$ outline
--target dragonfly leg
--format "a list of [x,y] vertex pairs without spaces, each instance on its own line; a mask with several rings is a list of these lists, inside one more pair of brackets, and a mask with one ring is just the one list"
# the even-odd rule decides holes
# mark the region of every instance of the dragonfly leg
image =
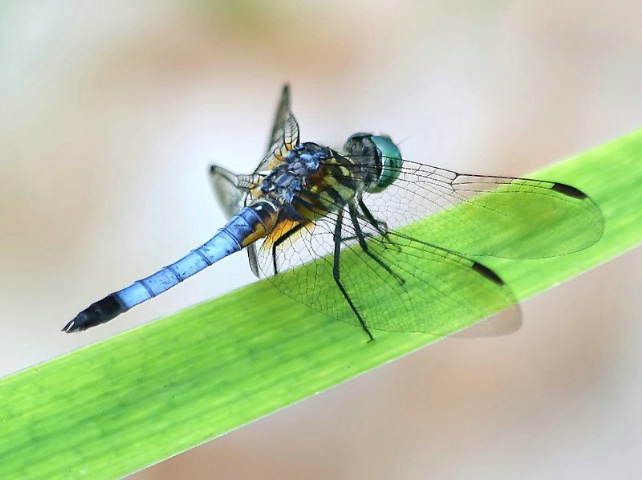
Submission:
[[352,223],[355,229],[355,234],[361,248],[364,252],[367,255],[383,268],[402,285],[405,283],[405,280],[391,269],[392,268],[377,256],[370,251],[364,235],[358,221],[358,213],[354,205],[355,204],[349,204],[349,212]]
[[305,227],[305,223],[300,223],[294,227],[274,241],[271,250],[273,263],[273,267],[274,275],[278,275],[277,258],[277,254],[276,256],[277,249],[280,245],[293,235],[300,231],[301,229]]
[[377,220],[372,214],[364,203],[361,197],[358,200],[358,204],[366,220],[380,233],[387,238],[388,228],[386,221]]
[[[353,236],[342,237],[342,242],[347,242],[351,241],[358,240],[358,237],[355,235],[351,235]],[[377,235],[373,233],[363,233],[363,238],[368,239],[373,238]]]
[[362,217],[372,225],[390,245],[394,247],[398,251],[402,250],[399,245],[391,240],[387,223],[385,221],[377,220],[364,203],[362,198],[358,198],[358,204],[362,213]]
[[371,341],[375,340],[367,325],[353,303],[349,295],[341,281],[340,274],[341,237],[341,233],[343,217],[343,210],[340,210],[337,219],[334,235],[334,255],[333,276],[334,280],[351,309],[359,321],[363,330],[365,331]]

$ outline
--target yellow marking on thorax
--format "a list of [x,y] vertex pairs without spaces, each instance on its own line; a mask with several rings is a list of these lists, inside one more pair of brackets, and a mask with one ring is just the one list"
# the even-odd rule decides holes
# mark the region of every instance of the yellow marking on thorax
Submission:
[[267,169],[270,170],[276,167],[280,163],[285,162],[285,155],[295,146],[291,143],[285,143],[281,148],[273,153],[273,158],[266,166]]
[[[352,198],[356,193],[354,189],[347,186],[341,181],[341,178],[352,178],[352,172],[345,166],[334,160],[327,165],[315,176],[316,180],[310,189],[312,193],[316,194],[322,203],[321,207],[325,210],[331,210],[337,200],[331,194],[326,191],[330,188],[334,189],[345,203]],[[341,176],[338,179],[336,175]]]
[[260,187],[256,186],[250,190],[250,194],[252,198],[257,198],[263,196],[264,194]]
[[[286,219],[277,224],[272,231],[268,234],[263,243],[262,248],[271,248],[274,243],[281,237],[300,225],[301,222],[296,220]],[[301,229],[301,231],[294,234],[290,237],[292,241],[299,237],[304,229]],[[304,222],[308,225],[312,222]]]

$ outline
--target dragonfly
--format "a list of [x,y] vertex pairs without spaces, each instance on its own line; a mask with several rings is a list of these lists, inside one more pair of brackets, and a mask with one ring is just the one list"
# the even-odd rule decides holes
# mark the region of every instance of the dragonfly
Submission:
[[[547,180],[467,174],[404,159],[397,144],[387,135],[367,133],[351,134],[341,150],[310,142],[301,142],[299,125],[291,111],[289,87],[284,85],[264,158],[252,173],[237,175],[219,166],[211,165],[210,178],[215,193],[229,221],[208,241],[175,262],[90,305],[64,326],[64,332],[82,331],[111,320],[135,306],[153,298],[222,259],[245,248],[253,274],[264,277],[285,294],[328,316],[362,328],[370,340],[374,339],[373,331],[416,332],[441,336],[456,332],[481,318],[499,319],[487,324],[480,335],[502,335],[518,329],[521,323],[516,298],[502,278],[478,259],[486,256],[513,259],[547,258],[576,252],[595,244],[602,236],[605,221],[599,208],[589,196],[571,185]],[[514,313],[493,317],[499,311]]]

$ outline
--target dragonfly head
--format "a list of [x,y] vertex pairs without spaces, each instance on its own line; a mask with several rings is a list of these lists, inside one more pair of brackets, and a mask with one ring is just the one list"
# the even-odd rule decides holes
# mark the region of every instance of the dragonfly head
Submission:
[[366,192],[373,193],[381,192],[395,181],[399,177],[403,160],[399,148],[388,135],[376,135],[361,132],[351,135],[345,144],[344,149],[348,154],[363,156],[366,162],[373,162],[373,165],[367,165],[367,167],[375,168],[376,173],[366,187]]

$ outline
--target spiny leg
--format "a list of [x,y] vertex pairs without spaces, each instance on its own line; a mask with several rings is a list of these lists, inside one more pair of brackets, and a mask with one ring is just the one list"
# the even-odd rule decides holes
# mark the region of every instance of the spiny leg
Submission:
[[405,283],[405,280],[391,269],[386,263],[370,251],[366,240],[358,221],[358,213],[355,207],[351,202],[348,207],[351,220],[355,230],[356,237],[362,250],[379,265],[383,268],[402,285]]
[[374,338],[362,317],[356,308],[341,281],[340,274],[341,235],[343,216],[343,209],[338,212],[334,235],[334,254],[333,277],[342,294],[360,323],[363,329],[369,337],[370,341],[374,341]]

